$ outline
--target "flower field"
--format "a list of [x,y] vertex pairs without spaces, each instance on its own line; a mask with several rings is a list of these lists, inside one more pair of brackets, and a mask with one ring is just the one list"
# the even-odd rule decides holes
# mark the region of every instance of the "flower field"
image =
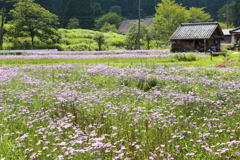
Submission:
[[[161,160],[175,159],[182,160],[187,159],[222,160],[229,159],[234,160],[240,159],[240,67],[219,68],[213,67],[185,67],[181,65],[164,65],[157,63],[152,64],[142,63],[125,66],[116,63],[112,64],[106,63],[99,64],[87,63],[66,64],[61,63],[48,65],[43,64],[5,65],[0,65],[0,160],[17,159],[25,160],[30,159],[38,160],[49,159],[72,159],[113,160],[117,159],[130,160]],[[52,55],[60,58],[63,54],[53,54],[43,55],[39,54],[36,56],[47,56]],[[139,57],[146,59],[150,57]],[[159,56],[159,54],[149,54]],[[94,56],[103,56],[99,54]]]

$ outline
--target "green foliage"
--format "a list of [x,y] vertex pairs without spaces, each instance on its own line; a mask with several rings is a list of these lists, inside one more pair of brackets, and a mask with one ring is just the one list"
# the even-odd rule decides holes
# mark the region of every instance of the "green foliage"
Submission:
[[225,29],[234,28],[234,27],[232,24],[228,24],[224,22],[218,22],[219,26],[220,24],[221,29]]
[[176,1],[173,0],[162,0],[162,2],[158,4],[156,8],[156,12],[154,16],[154,20],[152,25],[155,31],[155,36],[164,41],[168,41],[170,37],[177,28],[181,23],[190,23],[205,22],[212,21],[210,14],[203,11],[204,8],[199,8],[191,7],[189,10],[184,7],[180,4],[174,2]]
[[63,27],[66,27],[67,23],[68,23],[69,19],[74,18],[72,17],[78,18],[81,23],[80,24],[80,28],[89,29],[93,28],[94,20],[94,14],[92,6],[90,1],[88,0],[68,0],[65,5],[63,10],[64,10],[63,14],[62,16],[64,17],[62,23]]
[[[76,51],[80,49],[83,50],[83,49],[88,50],[98,50],[98,46],[97,42],[92,38],[99,32],[91,30],[83,29],[70,29],[72,30],[66,29],[59,29],[59,31],[61,34],[62,38],[60,42],[60,45],[62,45],[64,50],[67,51],[67,50]],[[105,46],[105,48],[107,43],[108,50],[124,49],[125,42],[124,40],[125,36],[124,35],[111,32],[107,32],[109,33],[104,33],[104,36],[106,40]],[[75,46],[78,44],[79,47]],[[102,49],[104,49],[103,46]]]
[[120,6],[114,5],[116,6],[113,6],[111,7],[109,12],[115,13],[119,15],[120,16],[121,16],[122,10]]
[[100,4],[98,3],[94,3],[93,7],[94,15],[95,18],[102,16],[103,12]]
[[51,13],[43,8],[38,4],[30,2],[19,2],[14,5],[14,9],[10,10],[10,14],[13,18],[14,19],[9,22],[13,25],[9,28],[8,35],[16,37],[23,37],[30,36],[31,38],[31,44],[34,45],[34,38],[37,37],[43,42],[47,43],[51,42],[52,43],[56,43],[60,40],[60,36],[57,30],[53,25],[54,25],[58,24],[58,20],[57,16]]
[[240,0],[235,0],[236,4],[235,2],[235,6],[234,4],[232,8],[231,8],[233,11],[234,17],[233,22],[234,26],[238,27],[239,25],[240,27]]
[[118,15],[115,13],[110,12],[106,14],[102,16],[102,17],[95,20],[95,28],[96,30],[100,30],[100,28],[102,28],[106,22],[112,25],[114,25],[118,28],[120,25],[122,21],[122,17]]
[[75,29],[79,28],[79,20],[76,18],[71,18],[70,20],[69,18],[69,23],[68,23],[66,28],[69,29]]
[[52,0],[31,0],[35,2],[34,3],[40,4],[41,6],[42,7],[51,12],[52,13],[54,13],[55,12],[53,8],[55,7],[51,4],[53,3]]
[[115,24],[112,24],[112,25],[107,22],[105,22],[105,23],[100,29],[101,32],[112,32],[119,33],[119,31],[117,29]]
[[100,33],[96,33],[98,34],[94,34],[96,35],[92,38],[97,42],[98,46],[98,50],[101,51],[102,50],[102,46],[105,42],[105,39],[104,34]]
[[126,46],[124,39],[113,39],[111,40],[107,40],[107,43],[111,45],[109,46],[114,46],[120,48],[124,48],[125,44]]
[[202,11],[206,8],[199,8],[191,7],[188,11],[188,12],[190,16],[190,18],[188,20],[189,23],[193,23],[206,22],[212,21],[214,19],[211,19],[211,15],[209,13],[205,13],[205,11]]
[[178,61],[180,62],[183,61],[196,61],[197,59],[197,57],[195,55],[191,54],[185,55],[187,54],[177,54],[173,57]]
[[173,52],[178,52],[178,48],[176,44],[171,44],[171,48],[170,51]]
[[[136,22],[132,22],[130,27],[126,36],[126,49],[133,50],[133,49],[137,49],[138,47],[138,23]],[[148,44],[150,43],[151,37],[151,33],[148,28],[145,24],[141,23],[140,26],[140,40],[142,41],[147,40]]]
[[177,28],[180,24],[181,23],[188,22],[188,20],[190,17],[188,12],[186,8],[179,4],[175,3],[175,1],[169,0],[162,0],[162,2],[158,4],[156,8],[156,12],[154,16],[153,27],[156,32],[156,34],[161,40],[168,41],[169,38],[172,34]]
[[[234,11],[233,9],[236,3],[234,0],[233,2],[231,2],[228,6],[229,8],[228,13],[227,15],[227,4],[226,4],[221,8],[219,9],[217,13],[218,21],[224,23],[222,24],[226,24],[220,27],[224,27],[221,29],[230,28],[234,28],[234,26],[232,25],[234,22],[235,17],[236,19],[236,14],[235,16]],[[229,25],[227,28],[227,18],[228,20],[228,25]]]

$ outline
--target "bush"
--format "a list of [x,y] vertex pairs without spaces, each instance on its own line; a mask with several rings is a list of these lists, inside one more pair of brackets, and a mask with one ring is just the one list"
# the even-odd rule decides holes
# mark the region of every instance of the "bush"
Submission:
[[179,51],[177,45],[175,44],[171,44],[171,47],[170,52],[178,52]]
[[125,46],[125,41],[121,39],[114,39],[106,41],[109,42],[111,46],[119,47],[120,48]]
[[191,54],[187,55],[183,54],[177,54],[174,56],[174,60],[175,59],[179,61],[196,61],[197,59],[197,57],[195,55]]
[[100,33],[98,33],[94,35],[93,39],[97,42],[98,46],[98,50],[101,51],[102,50],[102,46],[105,42],[105,38],[104,34]]
[[4,50],[17,50],[32,49],[59,49],[57,50],[62,51],[65,49],[59,44],[50,44],[52,45],[44,44],[28,45],[23,46],[22,44],[16,43],[7,43],[9,44],[4,44],[3,47]]
[[140,79],[138,80],[137,81],[136,87],[146,92],[150,90],[151,88],[155,87],[158,83],[156,78],[153,77],[147,80]]

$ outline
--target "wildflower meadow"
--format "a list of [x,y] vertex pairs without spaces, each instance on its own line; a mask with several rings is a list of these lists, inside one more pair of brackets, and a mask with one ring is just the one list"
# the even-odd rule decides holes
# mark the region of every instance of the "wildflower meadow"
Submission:
[[[38,160],[63,160],[67,159],[86,160],[167,160],[173,159],[180,160],[235,160],[240,159],[240,66],[229,66],[220,68],[213,65],[193,66],[200,60],[208,62],[210,58],[206,55],[193,54],[185,55],[186,65],[180,61],[181,54],[177,57],[165,51],[151,53],[85,53],[77,53],[73,54],[67,53],[25,53],[21,55],[0,55],[0,160],[20,159],[25,160],[31,159]],[[223,57],[215,58],[217,63]],[[109,59],[100,63],[99,59]],[[73,59],[80,59],[78,62]],[[43,61],[48,61],[47,65]]]

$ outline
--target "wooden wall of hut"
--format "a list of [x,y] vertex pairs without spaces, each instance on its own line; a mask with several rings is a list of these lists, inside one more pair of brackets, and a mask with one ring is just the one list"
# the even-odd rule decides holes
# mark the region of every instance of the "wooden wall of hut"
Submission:
[[182,41],[178,40],[176,41],[175,42],[175,43],[179,51],[181,52],[194,51],[195,49],[195,47],[194,40],[184,40]]

